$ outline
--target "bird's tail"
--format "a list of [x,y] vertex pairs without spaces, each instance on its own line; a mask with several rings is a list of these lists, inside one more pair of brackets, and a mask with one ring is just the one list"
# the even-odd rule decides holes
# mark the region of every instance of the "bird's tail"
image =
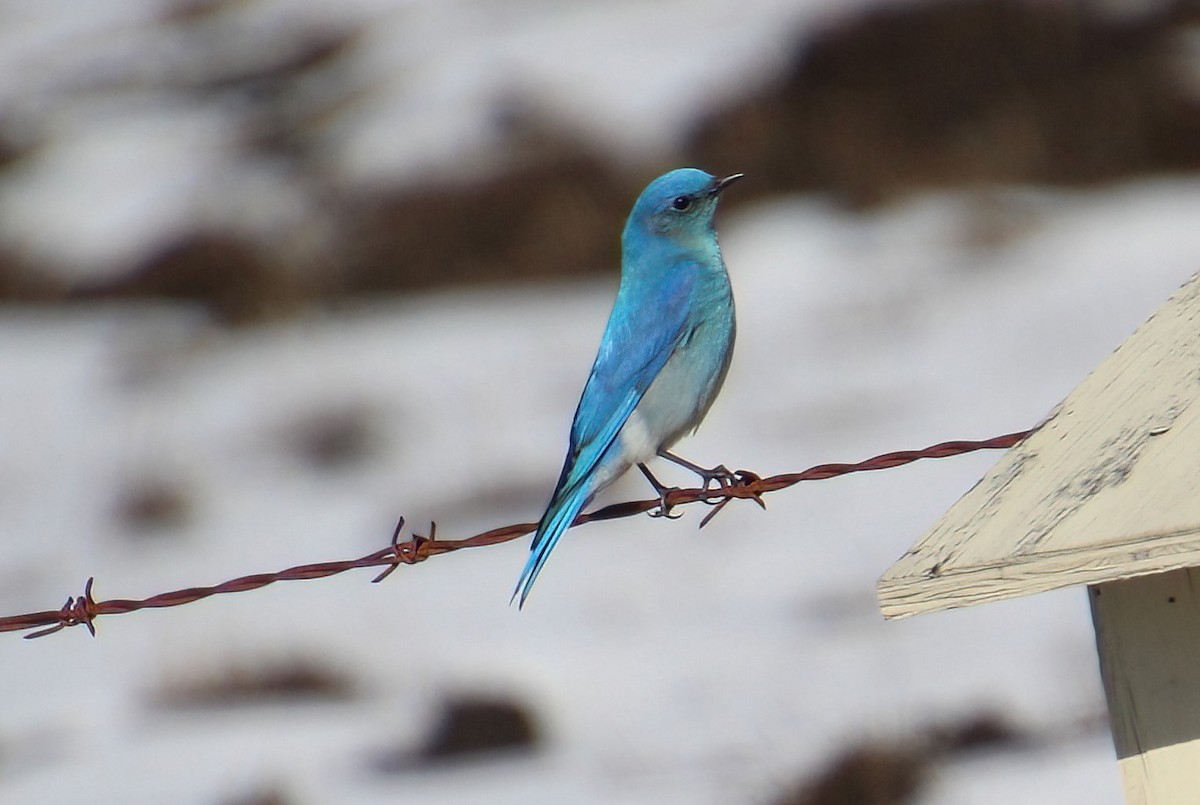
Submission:
[[591,497],[587,483],[577,485],[554,500],[542,518],[532,543],[530,556],[524,567],[510,602],[518,600],[518,608],[522,608],[537,577],[551,552],[560,538],[570,526]]

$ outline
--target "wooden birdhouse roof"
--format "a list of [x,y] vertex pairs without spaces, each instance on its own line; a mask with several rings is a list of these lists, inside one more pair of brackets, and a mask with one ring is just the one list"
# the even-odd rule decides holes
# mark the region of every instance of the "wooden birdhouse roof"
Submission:
[[1200,403],[1200,276],[1196,275],[1092,373],[1050,415],[1032,435],[1012,449],[879,579],[877,590],[883,615],[893,618],[999,600],[1073,585],[1094,584],[1200,565]]

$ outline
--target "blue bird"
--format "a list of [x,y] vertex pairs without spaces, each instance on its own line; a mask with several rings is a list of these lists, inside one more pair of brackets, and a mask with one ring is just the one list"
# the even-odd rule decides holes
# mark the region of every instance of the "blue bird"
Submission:
[[715,479],[726,484],[731,476],[724,467],[706,470],[667,451],[680,437],[697,428],[718,393],[729,367],[735,336],[734,304],[729,280],[718,244],[713,219],[721,192],[742,175],[718,179],[700,170],[685,167],[653,179],[635,202],[622,234],[622,271],[617,297],[574,417],[567,456],[549,504],[538,525],[529,556],[512,597],[522,606],[554,546],[591,499],[636,464],[665,501],[666,490],[643,464],[658,454],[699,474],[707,485]]

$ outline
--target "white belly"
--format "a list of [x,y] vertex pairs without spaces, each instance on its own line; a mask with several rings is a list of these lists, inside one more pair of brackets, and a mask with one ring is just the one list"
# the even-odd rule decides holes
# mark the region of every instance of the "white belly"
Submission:
[[698,352],[684,350],[672,356],[629,417],[618,436],[624,454],[630,465],[646,461],[655,456],[660,449],[669,447],[687,432],[696,428],[705,414],[723,378],[723,361],[710,355],[706,357]]
[[650,425],[642,414],[640,406],[631,413],[619,435],[623,455],[628,459],[630,465],[646,461],[655,456],[661,444],[661,435],[651,430]]

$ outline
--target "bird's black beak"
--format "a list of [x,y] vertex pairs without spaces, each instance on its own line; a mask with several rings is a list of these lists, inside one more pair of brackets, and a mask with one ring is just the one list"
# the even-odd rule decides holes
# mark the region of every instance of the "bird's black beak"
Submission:
[[716,181],[710,195],[718,195],[730,185],[744,177],[745,174],[737,173]]

